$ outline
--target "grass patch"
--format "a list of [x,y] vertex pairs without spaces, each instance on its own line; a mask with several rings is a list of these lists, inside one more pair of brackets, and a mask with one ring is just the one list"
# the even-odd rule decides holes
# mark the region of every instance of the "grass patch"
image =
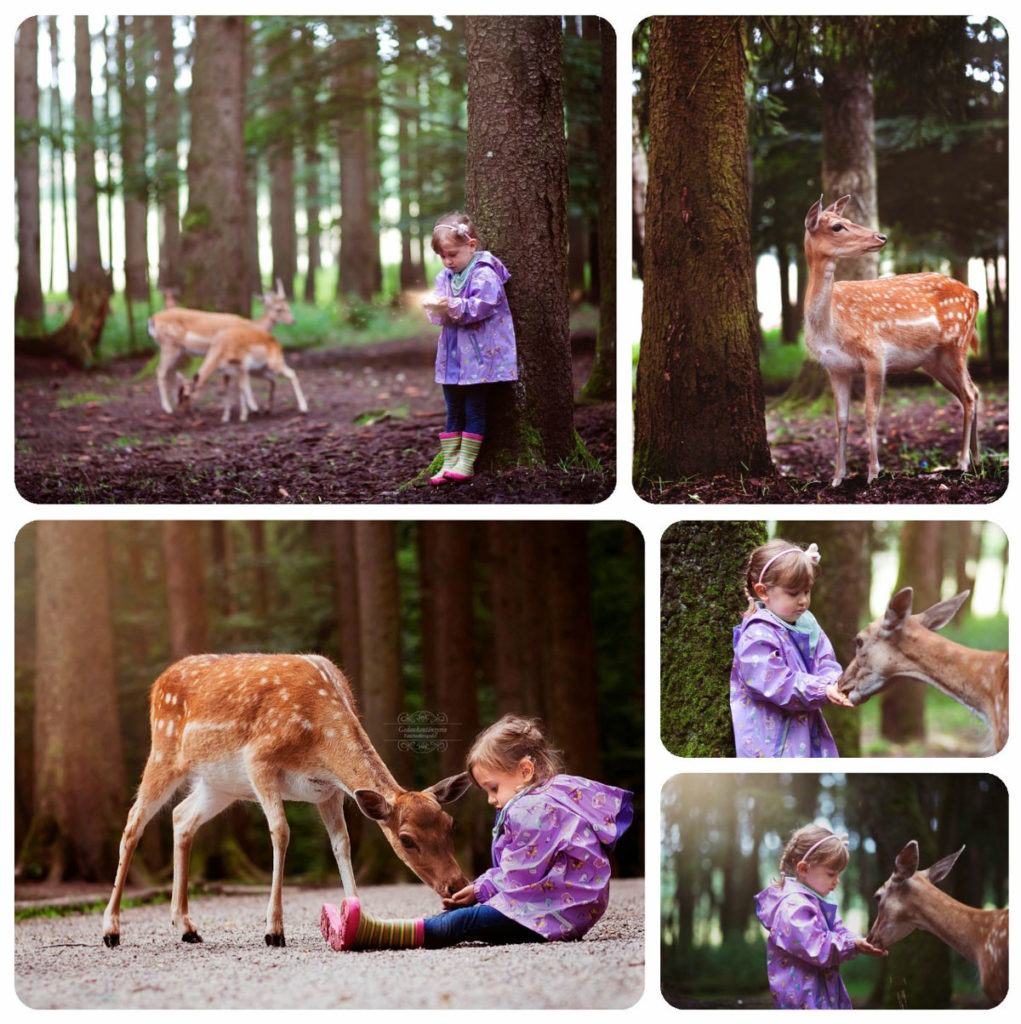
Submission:
[[76,407],[86,406],[92,404],[101,404],[109,402],[113,400],[111,396],[98,394],[91,392],[85,392],[74,395],[60,398],[56,402],[58,409],[66,409]]

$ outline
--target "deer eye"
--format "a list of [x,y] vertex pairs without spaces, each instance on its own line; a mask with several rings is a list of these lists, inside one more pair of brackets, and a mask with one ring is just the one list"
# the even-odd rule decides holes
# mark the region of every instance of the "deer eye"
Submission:
[[856,637],[855,642],[856,648],[860,650],[863,646],[864,641],[862,637]]
[[844,230],[843,224],[837,223],[832,226],[832,230],[835,232]]
[[399,841],[404,849],[412,851],[417,849],[417,844],[411,837],[405,834],[399,835]]

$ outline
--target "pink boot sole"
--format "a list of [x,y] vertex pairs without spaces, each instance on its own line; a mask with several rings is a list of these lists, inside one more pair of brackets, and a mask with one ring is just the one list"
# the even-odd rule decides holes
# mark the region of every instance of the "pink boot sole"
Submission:
[[360,917],[360,905],[357,898],[351,897],[343,900],[339,908],[331,904],[323,904],[321,912],[320,927],[324,939],[336,952],[353,948],[354,939],[356,934]]

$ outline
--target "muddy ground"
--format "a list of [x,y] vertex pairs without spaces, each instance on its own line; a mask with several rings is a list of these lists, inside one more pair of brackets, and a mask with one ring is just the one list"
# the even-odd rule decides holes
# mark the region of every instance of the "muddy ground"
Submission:
[[[309,404],[309,415],[299,415],[291,386],[282,378],[278,381],[272,410],[251,416],[248,423],[222,423],[219,389],[210,385],[188,413],[165,414],[160,406],[149,358],[123,359],[97,370],[76,373],[60,363],[17,357],[15,368],[15,483],[20,494],[31,503],[207,504],[212,503],[390,504],[405,503],[595,503],[609,496],[615,484],[616,417],[614,404],[575,407],[575,426],[594,462],[544,470],[521,467],[477,475],[470,484],[432,487],[421,476],[438,450],[437,433],[445,428],[442,390],[433,381],[435,337],[356,348],[287,352]],[[592,362],[592,339],[582,337],[575,343],[574,376],[576,388],[585,382]],[[257,402],[266,394],[267,384],[254,381]]]
[[997,500],[1006,490],[1008,475],[1008,407],[1006,387],[983,382],[979,437],[982,462],[980,473],[961,473],[956,468],[961,436],[961,413],[956,401],[930,382],[890,385],[884,397],[880,422],[880,476],[870,485],[866,481],[868,455],[864,433],[864,415],[861,401],[852,402],[847,453],[848,476],[837,488],[830,485],[836,447],[836,430],[832,415],[803,416],[767,408],[767,430],[775,473],[769,476],[748,476],[737,479],[693,477],[680,481],[645,481],[639,488],[640,496],[652,503],[703,504],[984,504]]

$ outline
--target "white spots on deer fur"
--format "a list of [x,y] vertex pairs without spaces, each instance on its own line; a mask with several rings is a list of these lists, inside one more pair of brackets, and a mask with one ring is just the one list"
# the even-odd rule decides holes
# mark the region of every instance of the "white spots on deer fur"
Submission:
[[318,694],[318,695],[324,697],[328,696],[328,691],[324,689],[321,688],[317,690]]
[[335,730],[329,728],[324,729],[324,734],[326,738],[330,739],[334,738],[336,734]]

